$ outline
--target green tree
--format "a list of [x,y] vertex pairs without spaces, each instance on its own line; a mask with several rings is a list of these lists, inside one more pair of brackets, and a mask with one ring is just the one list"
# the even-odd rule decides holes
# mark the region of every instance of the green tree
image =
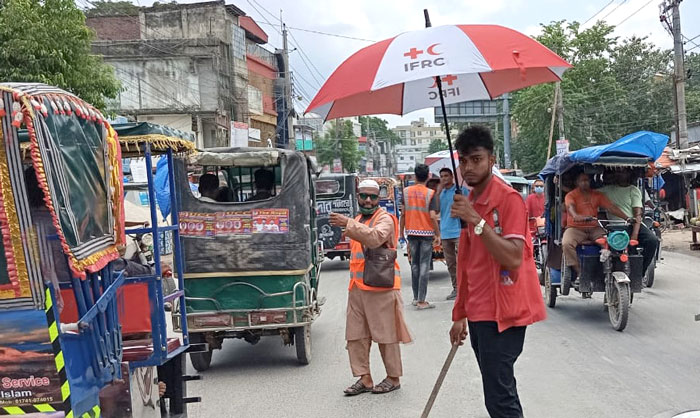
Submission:
[[0,5],[0,81],[16,81],[39,82],[57,86],[72,92],[98,108],[104,108],[106,98],[116,98],[120,88],[112,67],[103,63],[101,58],[91,54],[91,42],[95,35],[85,24],[85,17],[82,11],[77,8],[73,0],[4,0]]
[[428,153],[431,154],[448,149],[448,146],[446,142],[440,139],[437,139],[437,138],[432,140],[430,144],[428,149]]
[[340,158],[344,170],[349,173],[357,172],[359,168],[359,162],[363,155],[358,148],[358,139],[353,132],[353,125],[351,121],[343,121],[339,122],[336,120],[332,122],[332,128],[323,138],[318,140],[316,144],[317,158],[320,164],[327,164],[332,165],[334,159]]
[[[573,65],[565,74],[560,87],[563,91],[565,136],[569,141],[572,150],[592,145],[609,143],[629,133],[644,129],[668,133],[673,123],[672,109],[673,105],[669,79],[656,75],[669,72],[671,52],[658,49],[643,38],[634,37],[622,39],[613,36],[614,27],[601,22],[582,31],[578,22],[559,21],[542,26],[542,34],[536,38]],[[517,139],[513,145],[514,160],[526,171],[537,171],[544,166],[547,153],[550,122],[554,110],[553,102],[554,84],[546,84],[524,89],[514,95],[513,115],[518,127]],[[555,123],[554,138],[559,138],[558,127]]]
[[379,141],[388,140],[393,146],[400,142],[398,135],[388,128],[386,120],[380,118],[369,116],[361,116],[358,118],[361,125],[361,130],[362,136],[369,136]]

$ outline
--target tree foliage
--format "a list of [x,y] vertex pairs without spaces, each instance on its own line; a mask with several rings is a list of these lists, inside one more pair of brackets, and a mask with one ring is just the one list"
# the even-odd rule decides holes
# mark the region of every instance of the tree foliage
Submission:
[[[383,119],[371,116],[360,116],[358,119],[361,126],[362,136],[366,136],[374,138],[380,141],[384,140],[388,140],[392,145],[396,145],[400,140],[397,134],[387,127],[388,122]],[[367,129],[369,124],[369,130]]]
[[120,16],[133,16],[139,14],[139,7],[129,1],[117,1],[102,0],[90,3],[93,7],[85,11],[85,13],[88,17],[111,16],[117,15]]
[[[609,143],[627,134],[640,130],[649,130],[669,134],[674,124],[672,83],[669,75],[672,71],[672,56],[670,51],[661,50],[642,38],[634,37],[622,39],[613,36],[614,27],[601,22],[582,31],[578,22],[557,21],[542,26],[542,34],[536,38],[574,66],[565,73],[561,86],[563,94],[565,136],[569,141],[572,150],[592,145]],[[537,171],[543,167],[546,158],[551,117],[555,107],[553,102],[554,84],[546,84],[528,88],[514,94],[513,116],[518,126],[518,135],[513,148],[514,158],[525,171]],[[689,87],[689,120],[697,119],[700,115],[693,101],[698,95]],[[554,139],[559,137],[558,126],[555,122]]]
[[113,68],[103,63],[102,59],[91,54],[91,42],[94,36],[92,32],[85,24],[85,17],[82,11],[77,8],[73,0],[4,0],[0,6],[0,81],[15,81],[40,82],[60,87],[73,93],[97,107],[104,108],[106,98],[113,98],[117,96],[120,86],[114,75]]
[[344,171],[350,173],[357,172],[359,168],[359,164],[362,154],[358,149],[358,139],[353,132],[353,125],[351,121],[341,121],[340,124],[337,120],[332,123],[332,128],[323,138],[318,140],[316,145],[317,157],[320,164],[327,164],[332,165],[334,159],[340,158]]
[[431,154],[448,149],[448,144],[444,141],[440,139],[437,138],[432,140],[430,144],[429,143],[428,153]]

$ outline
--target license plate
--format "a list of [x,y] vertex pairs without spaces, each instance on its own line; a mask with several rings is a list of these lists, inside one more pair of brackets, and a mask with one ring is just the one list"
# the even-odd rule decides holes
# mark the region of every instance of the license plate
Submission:
[[251,324],[254,325],[277,324],[282,324],[287,322],[287,315],[286,311],[267,311],[263,312],[251,312]]
[[233,327],[233,319],[231,315],[225,314],[215,314],[211,315],[194,316],[187,319],[191,326],[195,328],[210,328],[229,327]]

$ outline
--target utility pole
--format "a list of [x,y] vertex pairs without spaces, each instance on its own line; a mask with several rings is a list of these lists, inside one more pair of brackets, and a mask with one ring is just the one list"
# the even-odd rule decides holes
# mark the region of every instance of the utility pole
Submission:
[[560,82],[556,82],[555,86],[553,103],[551,109],[552,114],[550,126],[548,145],[547,152],[547,162],[551,156],[552,143],[553,135],[553,131],[556,115],[556,108],[558,103],[558,99],[560,87]]
[[559,140],[563,141],[566,140],[564,121],[564,111],[563,96],[563,92],[561,88],[560,83],[557,83],[558,88],[557,103],[557,112],[559,135]]
[[286,24],[282,22],[283,51],[284,61],[284,90],[285,112],[286,110],[285,118],[286,128],[284,131],[287,147],[291,149],[294,143],[293,139],[292,118],[291,116],[294,109],[291,94],[291,77],[289,67],[289,56],[287,36]]
[[507,93],[503,95],[503,121],[504,143],[504,158],[505,168],[510,169],[511,167],[511,146],[510,142],[511,140],[510,136],[511,132],[510,119],[509,98],[509,94]]
[[[685,81],[684,58],[679,6],[682,0],[666,0],[661,6],[661,21],[670,27],[674,40],[674,84],[675,102],[677,118],[677,147],[681,149],[688,148],[687,115],[685,97]],[[672,14],[672,21],[670,24],[666,18],[666,13],[670,10]]]

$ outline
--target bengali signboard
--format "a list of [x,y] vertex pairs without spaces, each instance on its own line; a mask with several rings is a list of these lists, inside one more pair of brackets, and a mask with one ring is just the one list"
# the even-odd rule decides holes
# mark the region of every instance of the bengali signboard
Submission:
[[329,216],[331,212],[342,214],[350,218],[354,217],[352,200],[348,199],[343,199],[321,200],[317,201],[317,223],[319,238],[323,243],[324,249],[333,249],[341,241],[342,235],[342,230],[338,227],[334,227],[329,224]]
[[266,233],[285,234],[289,233],[289,209],[254,209],[252,212],[252,225],[253,233]]

